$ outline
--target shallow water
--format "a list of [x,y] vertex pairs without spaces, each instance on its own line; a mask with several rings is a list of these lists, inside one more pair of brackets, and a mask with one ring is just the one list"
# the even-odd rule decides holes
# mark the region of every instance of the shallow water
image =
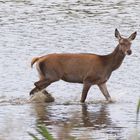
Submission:
[[[2,65],[0,68],[0,124],[0,139],[5,140],[30,140],[31,138],[27,132],[37,133],[35,130],[36,126],[39,122],[43,122],[56,139],[68,139],[69,135],[74,137],[79,140],[109,140],[122,140],[131,139],[133,132],[136,128],[136,105],[140,95],[140,89],[139,85],[140,77],[140,54],[140,44],[139,42],[140,38],[139,34],[140,26],[140,9],[140,0],[130,0],[126,1],[114,0],[93,0],[69,0],[71,1],[63,0],[47,0],[0,0],[0,64]],[[112,51],[117,44],[114,35],[114,31],[115,27],[119,29],[122,34],[129,36],[134,30],[139,31],[136,39],[132,45],[133,54],[126,57],[121,67],[115,72],[113,74],[108,83],[109,90],[112,97],[115,102],[111,104],[107,104],[103,96],[96,86],[91,88],[90,92],[89,92],[86,105],[79,104],[80,95],[83,86],[79,84],[71,84],[60,81],[53,84],[47,89],[55,98],[55,102],[47,104],[39,104],[29,103],[29,92],[32,88],[34,82],[38,80],[36,70],[30,68],[30,62],[32,57],[57,52],[84,52],[106,54]],[[140,135],[139,126],[137,129],[139,137]]]

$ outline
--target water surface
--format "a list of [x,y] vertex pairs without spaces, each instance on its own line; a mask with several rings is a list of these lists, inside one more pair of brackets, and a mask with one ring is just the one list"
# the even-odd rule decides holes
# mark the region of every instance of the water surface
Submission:
[[[136,105],[140,95],[140,89],[139,85],[140,77],[140,44],[139,42],[140,38],[139,34],[140,26],[140,9],[140,0],[130,0],[126,1],[116,0],[93,0],[59,0],[55,1],[51,0],[0,0],[0,65],[1,63],[0,72],[0,127],[0,139],[5,140],[28,140],[32,139],[27,132],[37,133],[35,129],[38,123],[43,122],[56,139],[66,140],[71,136],[75,137],[78,140],[109,140],[125,140],[130,138],[136,126]],[[33,83],[38,80],[36,69],[30,69],[30,62],[33,56],[45,55],[50,53],[63,52],[69,52],[73,53],[80,52],[84,52],[103,54],[111,53],[117,44],[117,41],[114,36],[114,32],[115,28],[118,28],[122,34],[128,36],[136,30],[138,33],[136,40],[132,44],[133,55],[126,57],[121,67],[115,72],[113,74],[108,83],[108,88],[112,97],[115,102],[112,104],[106,104],[103,96],[96,86],[91,88],[85,105],[81,105],[79,102],[81,94],[82,85],[78,84],[71,84],[60,81],[53,84],[47,89],[55,98],[55,102],[48,104],[36,104],[28,103],[29,95],[30,90],[33,88]]]

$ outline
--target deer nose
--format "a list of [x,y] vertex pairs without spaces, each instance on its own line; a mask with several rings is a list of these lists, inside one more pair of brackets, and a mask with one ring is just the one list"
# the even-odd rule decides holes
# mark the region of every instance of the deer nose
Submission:
[[131,55],[132,53],[131,49],[130,51],[129,49],[127,52],[128,55]]

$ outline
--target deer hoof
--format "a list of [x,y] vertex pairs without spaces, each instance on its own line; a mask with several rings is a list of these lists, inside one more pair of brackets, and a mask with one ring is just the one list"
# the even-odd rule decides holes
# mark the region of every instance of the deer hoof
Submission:
[[34,93],[34,92],[33,89],[29,94],[31,97]]
[[30,96],[34,95],[34,93],[38,90],[35,88],[31,90],[29,94]]
[[113,101],[110,97],[108,100],[107,98],[107,103],[113,103]]

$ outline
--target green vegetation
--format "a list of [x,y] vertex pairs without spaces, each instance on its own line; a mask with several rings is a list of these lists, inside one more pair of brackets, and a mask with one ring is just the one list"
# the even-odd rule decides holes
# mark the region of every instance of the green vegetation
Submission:
[[[36,131],[37,129],[37,131],[44,139],[45,140],[54,140],[53,136],[49,133],[46,127],[42,125],[38,125]],[[31,133],[30,133],[29,134],[33,139],[34,140],[42,140],[33,134]]]
[[[33,139],[34,140],[42,140],[43,137],[43,140],[55,140],[53,137],[48,131],[46,127],[47,126],[45,126],[41,124],[39,125],[37,125],[37,129],[36,129],[39,134],[40,134],[39,138],[34,134],[33,134],[29,132],[29,134]],[[69,140],[75,140],[75,138],[70,136],[69,136],[68,132],[69,134],[69,129],[72,127],[69,126],[64,126],[64,129],[68,131],[65,132],[68,134],[64,134],[64,132],[62,129],[63,133],[62,131],[62,136],[65,137],[69,138]],[[131,139],[135,140],[138,140],[139,138],[137,130],[137,126],[136,129],[132,135],[130,136],[129,140],[133,140]],[[138,123],[139,116],[140,110],[140,99],[139,99],[136,111],[137,118],[136,119],[136,123]]]
[[138,121],[140,109],[140,99],[139,99],[137,107],[137,112],[136,110],[137,116],[137,120],[135,121]]

